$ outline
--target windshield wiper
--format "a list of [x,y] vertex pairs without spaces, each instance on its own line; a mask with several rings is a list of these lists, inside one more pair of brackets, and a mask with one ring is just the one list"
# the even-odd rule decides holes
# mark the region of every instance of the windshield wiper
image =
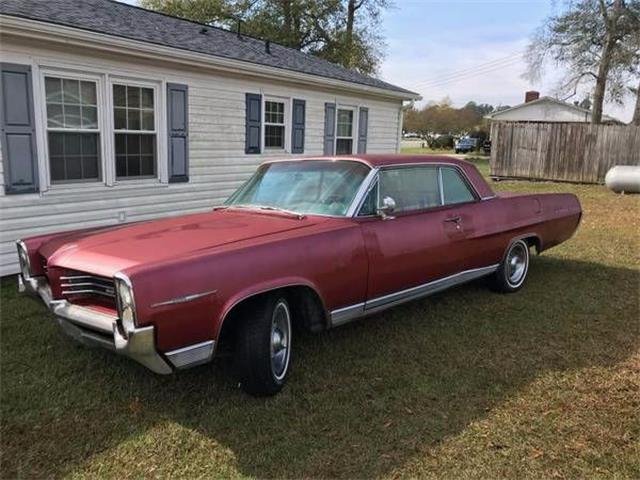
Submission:
[[231,205],[225,205],[214,207],[214,210],[221,210],[234,208],[241,209],[255,210],[272,211],[289,215],[298,219],[303,219],[306,217],[304,214],[290,210],[285,209],[278,207],[263,205],[239,204],[233,204]]

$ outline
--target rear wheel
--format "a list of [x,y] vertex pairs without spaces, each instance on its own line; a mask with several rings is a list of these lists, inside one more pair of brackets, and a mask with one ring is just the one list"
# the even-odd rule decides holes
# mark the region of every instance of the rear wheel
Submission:
[[276,394],[282,389],[288,376],[291,357],[291,315],[289,305],[285,297],[280,295],[268,295],[258,299],[243,309],[240,319],[241,323],[240,330],[236,336],[235,363],[241,387],[247,393],[257,396],[267,396]]
[[530,258],[529,245],[523,240],[517,240],[511,244],[502,262],[495,273],[490,278],[490,285],[493,290],[504,293],[511,293],[519,290],[523,286],[527,276]]

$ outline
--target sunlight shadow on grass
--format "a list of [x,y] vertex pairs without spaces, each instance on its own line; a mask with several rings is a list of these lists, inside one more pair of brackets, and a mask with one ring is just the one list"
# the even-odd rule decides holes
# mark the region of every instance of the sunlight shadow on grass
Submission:
[[157,377],[126,360],[101,351],[78,348],[44,317],[49,315],[29,300],[17,298],[9,281],[2,281],[2,444],[2,470],[6,476],[59,476],[67,474],[124,476],[159,475],[244,475],[264,477],[375,477],[391,473],[461,432],[542,375],[590,367],[606,367],[625,361],[638,343],[637,321],[628,312],[638,312],[638,271],[578,261],[542,257],[534,260],[526,288],[516,295],[499,295],[488,292],[482,282],[476,282],[317,336],[306,335],[298,338],[293,376],[282,394],[270,399],[254,399],[239,392],[224,361],[168,377]]

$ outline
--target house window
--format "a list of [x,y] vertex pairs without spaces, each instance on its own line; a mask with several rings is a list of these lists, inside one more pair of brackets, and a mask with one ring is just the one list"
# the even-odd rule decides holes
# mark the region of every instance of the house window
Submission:
[[353,151],[353,131],[354,111],[350,109],[338,109],[337,114],[337,119],[336,154],[351,154]]
[[51,183],[61,183],[71,181],[95,181],[101,178],[99,155],[100,133],[98,122],[97,91],[97,82],[68,78],[45,76],[45,83],[48,143]]
[[285,103],[280,101],[274,101],[268,100],[265,101],[264,116],[264,144],[266,149],[285,149]]
[[113,90],[115,145],[116,175],[117,180],[152,177],[156,177],[157,167],[156,145],[157,141],[154,89],[150,88],[118,84],[113,84]]

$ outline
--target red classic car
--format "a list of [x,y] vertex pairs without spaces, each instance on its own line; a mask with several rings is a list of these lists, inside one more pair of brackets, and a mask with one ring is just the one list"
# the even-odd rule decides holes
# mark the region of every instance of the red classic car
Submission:
[[160,375],[211,361],[220,342],[231,345],[241,387],[250,394],[267,395],[280,391],[290,371],[293,323],[314,333],[486,275],[493,290],[511,293],[521,288],[527,276],[531,247],[539,253],[570,238],[581,219],[581,206],[572,194],[495,194],[471,163],[442,156],[367,155],[355,157],[315,158],[267,162],[224,204],[208,212],[118,226],[32,237],[17,242],[21,267],[20,288],[39,295],[67,333],[86,344],[106,347],[134,359]]

